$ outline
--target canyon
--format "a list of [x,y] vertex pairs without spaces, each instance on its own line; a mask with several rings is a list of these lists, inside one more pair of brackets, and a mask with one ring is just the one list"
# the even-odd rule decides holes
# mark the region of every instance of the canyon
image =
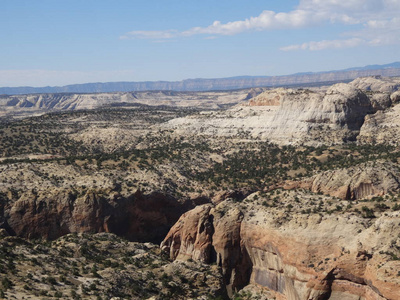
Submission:
[[[115,261],[129,269],[118,278],[133,287],[120,298],[147,299],[225,299],[355,300],[400,299],[400,177],[399,122],[400,78],[373,76],[327,86],[292,88],[261,88],[216,92],[140,92],[131,93],[6,95],[0,99],[1,118],[0,172],[0,251],[14,253],[18,271],[9,266],[8,256],[0,255],[0,279],[9,278],[12,284],[2,284],[1,290],[5,298],[63,294],[65,298],[96,299],[98,295],[87,287],[94,279],[108,297],[117,296],[110,287],[116,276],[109,264],[96,262],[84,251],[75,250],[73,260],[78,264],[87,262],[99,270],[99,275],[64,274],[73,285],[69,286],[60,280],[50,285],[44,270],[23,261],[17,252],[27,253],[33,246],[49,254],[62,250],[72,254],[82,238],[89,244],[107,244],[104,249],[131,249]],[[29,279],[29,290],[23,288],[23,281],[29,272],[21,271],[34,267],[32,274],[39,282]],[[147,278],[154,283],[142,290],[136,286]],[[35,246],[39,238],[49,241],[50,245]],[[136,269],[131,257],[145,269]],[[145,271],[153,274],[143,273],[140,278],[132,274]],[[175,270],[182,270],[184,277],[180,278]],[[145,257],[158,261],[150,264]],[[83,289],[74,291],[81,284]]]

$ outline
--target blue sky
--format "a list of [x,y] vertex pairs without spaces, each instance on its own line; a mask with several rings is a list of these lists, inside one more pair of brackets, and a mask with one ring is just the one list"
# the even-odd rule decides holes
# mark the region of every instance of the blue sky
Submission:
[[86,82],[180,80],[190,78],[214,78],[244,75],[281,75],[311,71],[316,72],[400,61],[400,0],[282,0],[278,1],[246,0],[149,0],[145,1],[127,0],[28,0],[1,0],[0,37],[0,86],[52,86]]

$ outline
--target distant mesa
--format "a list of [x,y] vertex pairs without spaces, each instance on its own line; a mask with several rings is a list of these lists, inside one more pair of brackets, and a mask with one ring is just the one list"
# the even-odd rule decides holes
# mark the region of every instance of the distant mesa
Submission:
[[308,72],[282,76],[240,76],[227,78],[209,79],[189,79],[181,81],[157,81],[135,82],[118,82],[90,83],[51,87],[4,87],[0,88],[0,94],[6,94],[10,95],[17,94],[48,93],[89,93],[112,92],[147,91],[157,90],[184,91],[201,91],[224,90],[240,89],[256,87],[298,86],[303,84],[332,83],[350,81],[358,77],[372,76],[376,75],[387,76],[400,76],[400,62],[394,62],[394,63],[382,65],[375,65],[323,72],[318,72],[314,73]]

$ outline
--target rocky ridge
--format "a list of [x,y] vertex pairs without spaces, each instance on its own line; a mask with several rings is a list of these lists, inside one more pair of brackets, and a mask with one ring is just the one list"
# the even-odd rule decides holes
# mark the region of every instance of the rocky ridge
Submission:
[[107,93],[85,94],[64,93],[56,94],[38,94],[16,95],[0,95],[0,117],[7,116],[22,116],[36,114],[42,114],[51,111],[68,111],[98,108],[104,106],[119,106],[140,104],[144,105],[157,106],[190,107],[196,107],[206,109],[217,109],[221,107],[234,105],[265,90],[260,88],[249,89],[229,91],[199,92],[148,91],[146,92],[121,92]]
[[70,85],[59,87],[0,87],[0,94],[16,94],[39,93],[64,93],[68,92],[77,93],[91,93],[123,91],[138,91],[161,90],[188,91],[221,90],[237,89],[244,88],[266,86],[277,86],[307,84],[313,84],[323,82],[334,82],[351,80],[358,77],[365,76],[379,75],[386,76],[400,76],[400,63],[396,62],[391,64],[366,66],[361,68],[354,68],[342,70],[312,73],[300,73],[291,75],[279,76],[242,76],[226,78],[208,79],[189,79],[171,82],[170,81],[124,82],[91,83]]

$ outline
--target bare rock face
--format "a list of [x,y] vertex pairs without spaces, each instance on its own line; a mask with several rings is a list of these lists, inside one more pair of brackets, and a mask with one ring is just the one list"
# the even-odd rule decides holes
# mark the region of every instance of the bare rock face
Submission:
[[170,228],[178,219],[182,213],[194,207],[191,202],[179,203],[176,199],[156,192],[145,195],[140,192],[124,198],[116,191],[109,190],[105,191],[90,190],[81,196],[69,190],[57,190],[52,192],[34,193],[24,193],[15,201],[9,200],[2,202],[5,203],[0,221],[0,225],[10,234],[28,238],[38,238],[55,239],[66,234],[75,232],[79,233],[84,232],[96,233],[101,232],[109,232],[117,234],[133,241],[147,241],[160,242]]
[[204,206],[199,206],[181,216],[177,223],[173,226],[164,240],[161,247],[169,252],[171,259],[179,259],[183,260],[191,258],[205,262],[210,262],[211,258],[211,251],[212,237],[214,230],[211,219],[210,213],[211,205],[206,205]]
[[263,90],[259,88],[243,90],[206,92],[186,92],[162,91],[162,89],[155,91],[131,92],[93,93],[74,93],[36,94],[14,95],[0,97],[0,113],[11,114],[16,112],[30,114],[51,111],[89,109],[93,109],[114,104],[118,104],[131,103],[149,105],[163,105],[181,107],[189,107],[193,106],[207,108],[219,108],[219,105],[229,105],[236,104],[246,99],[250,95],[255,96]]
[[275,113],[265,134],[273,141],[278,141],[282,143],[295,139],[304,141],[313,140],[321,140],[327,142],[339,143],[350,140],[354,140],[357,135],[366,115],[372,113],[373,109],[370,99],[361,91],[348,84],[337,84],[332,86],[324,93],[307,90],[291,90],[280,89],[264,92],[249,102],[249,105],[258,105],[262,106],[267,105],[279,105],[279,109]]
[[[391,113],[391,109],[396,109],[394,105],[400,100],[400,82],[398,78],[367,77],[359,78],[348,84],[340,83],[324,89],[313,90],[307,89],[290,89],[280,88],[268,90],[252,98],[247,102],[228,110],[173,119],[162,126],[182,134],[191,134],[197,132],[203,135],[222,136],[241,136],[244,132],[249,136],[258,138],[282,145],[293,144],[304,144],[317,146],[323,144],[340,144],[350,141],[358,140],[362,142],[376,139],[378,143],[383,141],[391,134],[390,141],[395,141],[397,136],[395,129],[398,125],[396,119],[398,113]],[[390,127],[387,134],[382,129]]]
[[[343,299],[364,299],[369,300],[398,299],[400,283],[396,271],[400,266],[398,261],[388,260],[386,253],[394,244],[399,243],[400,228],[396,225],[400,222],[400,212],[392,212],[384,215],[373,221],[367,221],[361,217],[353,214],[327,215],[313,214],[305,215],[292,211],[289,216],[273,208],[267,209],[258,204],[238,204],[227,199],[213,208],[209,205],[194,210],[184,215],[173,228],[161,244],[162,249],[171,253],[172,259],[186,259],[199,257],[198,253],[203,251],[207,255],[201,255],[202,260],[209,263],[216,262],[221,266],[229,293],[248,284],[262,286],[275,293],[276,299],[298,300]],[[213,227],[212,235],[207,238],[209,248],[198,242],[199,229],[202,225],[211,223]],[[198,216],[193,224],[189,218]],[[179,249],[183,249],[185,255],[181,256]],[[212,252],[216,253],[215,259]]]
[[384,110],[388,108],[392,105],[392,101],[391,96],[389,93],[373,93],[370,97],[371,104],[374,110],[375,111]]
[[[361,127],[359,135],[356,140],[362,144],[371,143],[386,144],[390,144],[397,145],[400,139],[400,133],[399,129],[400,125],[400,105],[397,104],[392,107],[384,111],[379,111],[375,114],[366,116],[365,121],[362,127]],[[394,99],[396,97],[391,97]]]
[[400,91],[395,91],[397,92],[393,92],[390,96],[391,101],[394,103],[398,103],[400,100]]
[[211,205],[199,206],[192,210],[182,216],[177,223],[173,226],[161,245],[162,250],[169,252],[171,259],[185,260],[190,259],[197,259],[203,262],[208,263],[216,262],[222,269],[228,294],[232,295],[233,290],[244,287],[248,283],[250,271],[249,258],[240,238],[240,226],[244,215],[237,209],[229,210],[228,202],[222,202],[214,208]]

